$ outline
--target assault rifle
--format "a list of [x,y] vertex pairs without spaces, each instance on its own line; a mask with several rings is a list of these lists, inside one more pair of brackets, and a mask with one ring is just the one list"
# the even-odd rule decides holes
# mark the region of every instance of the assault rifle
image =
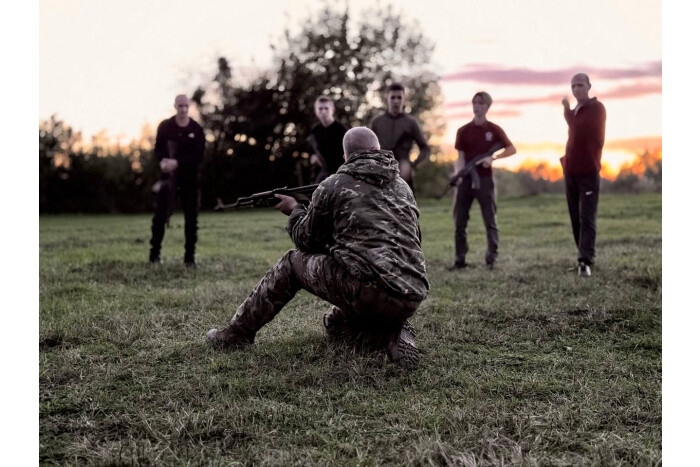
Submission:
[[484,153],[475,157],[466,163],[462,169],[450,178],[449,182],[442,194],[437,198],[439,199],[443,197],[452,187],[456,186],[459,180],[469,176],[471,177],[473,189],[480,189],[480,182],[478,174],[476,170],[477,165],[481,163],[496,152],[504,147],[502,143],[498,142],[490,147],[487,152]]
[[[176,170],[169,173],[166,183],[169,185],[166,213],[168,227],[170,227],[170,218],[175,210],[177,185],[177,176],[176,174],[177,170]],[[167,141],[168,154],[168,158],[172,159],[176,159],[177,143],[173,141]]]
[[294,197],[298,202],[305,203],[310,202],[312,194],[319,185],[315,184],[293,188],[278,188],[268,191],[254,194],[250,196],[238,198],[234,203],[228,204],[224,204],[220,198],[217,198],[217,204],[214,209],[218,211],[232,208],[234,209],[251,207],[249,208],[273,207],[281,201],[275,195],[284,195]]
[[307,141],[312,148],[314,152],[319,158],[321,165],[320,169],[313,170],[313,178],[316,182],[319,177],[319,176],[328,177],[330,174],[325,156],[321,152],[319,148],[318,143],[314,135],[310,135],[307,139]]

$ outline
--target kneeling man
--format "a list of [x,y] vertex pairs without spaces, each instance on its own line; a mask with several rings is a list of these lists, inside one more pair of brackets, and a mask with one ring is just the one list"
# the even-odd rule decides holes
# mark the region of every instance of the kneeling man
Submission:
[[391,151],[380,150],[377,136],[369,128],[359,127],[348,131],[343,139],[345,163],[316,189],[309,206],[298,204],[294,198],[281,195],[277,209],[289,216],[287,229],[297,249],[289,251],[268,272],[238,309],[229,326],[221,330],[211,329],[206,338],[230,348],[239,348],[253,343],[256,332],[269,322],[302,288],[334,305],[322,320],[330,338],[362,339],[381,344],[387,351],[389,358],[408,368],[415,367],[419,363],[414,331],[407,321],[427,296],[429,287],[421,244],[418,220],[419,212],[411,189],[399,175],[398,164]]

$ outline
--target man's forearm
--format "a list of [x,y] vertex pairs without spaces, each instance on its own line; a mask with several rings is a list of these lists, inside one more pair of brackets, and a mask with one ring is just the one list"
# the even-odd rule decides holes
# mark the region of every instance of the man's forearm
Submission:
[[494,156],[494,160],[506,158],[516,154],[516,149],[513,145],[509,145],[511,146],[506,147],[503,152],[499,154]]
[[573,120],[574,113],[572,109],[568,108],[564,108],[564,116],[566,121],[568,125],[571,125]]
[[420,148],[420,150],[418,158],[414,161],[413,166],[415,167],[430,156],[431,153],[430,148],[426,143],[426,145]]

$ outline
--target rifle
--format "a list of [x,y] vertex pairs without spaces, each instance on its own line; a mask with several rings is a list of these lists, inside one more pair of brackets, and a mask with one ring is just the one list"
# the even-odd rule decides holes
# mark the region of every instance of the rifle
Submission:
[[326,178],[330,175],[329,171],[325,157],[321,152],[319,148],[318,143],[314,135],[310,135],[307,139],[308,144],[310,145],[314,152],[319,158],[321,163],[321,168],[313,171],[315,172],[313,177],[314,181],[321,181],[317,180],[322,173]]
[[[176,174],[176,170],[169,173],[167,181],[169,187],[167,203],[166,214],[167,224],[170,228],[170,219],[175,209],[176,197],[177,183]],[[175,159],[175,155],[177,148],[177,142],[168,140],[167,143],[168,151],[168,155],[170,159]]]
[[272,190],[251,195],[251,196],[238,198],[234,203],[228,204],[224,204],[220,198],[217,198],[217,204],[214,209],[219,211],[231,208],[235,209],[248,207],[252,208],[267,207],[273,207],[281,201],[274,196],[277,194],[294,197],[298,202],[305,203],[310,202],[312,194],[319,185],[315,184],[294,188],[276,188]]
[[475,157],[465,164],[465,165],[458,173],[451,177],[448,184],[442,194],[438,196],[438,199],[442,198],[451,188],[457,185],[458,180],[470,176],[472,179],[472,189],[480,189],[480,183],[478,175],[476,172],[476,166],[492,155],[496,152],[504,147],[500,141],[494,144],[484,153]]

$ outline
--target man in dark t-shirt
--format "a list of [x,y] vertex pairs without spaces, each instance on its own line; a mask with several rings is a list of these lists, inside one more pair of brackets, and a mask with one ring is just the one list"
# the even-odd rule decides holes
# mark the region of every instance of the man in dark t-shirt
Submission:
[[[378,137],[382,150],[391,150],[399,163],[400,175],[408,184],[413,191],[413,173],[416,167],[424,160],[430,156],[430,149],[416,119],[412,116],[404,112],[405,100],[405,87],[399,83],[393,83],[387,89],[387,112],[374,118],[370,124],[370,128]],[[418,145],[420,151],[417,159],[411,163],[409,155],[414,142]]]
[[334,120],[334,115],[335,107],[333,101],[329,98],[325,96],[320,96],[315,103],[315,113],[319,121],[311,130],[311,134],[307,140],[312,149],[311,164],[320,168],[313,183],[319,183],[329,176],[336,173],[337,169],[344,163],[342,142],[347,129],[344,125]]
[[492,103],[492,97],[487,92],[479,92],[472,99],[474,118],[471,122],[461,127],[457,132],[455,147],[458,151],[458,158],[455,164],[455,173],[459,171],[466,163],[480,155],[487,153],[494,143],[501,142],[505,148],[502,153],[490,157],[477,167],[476,171],[480,181],[479,187],[473,186],[468,176],[459,180],[455,197],[453,215],[455,227],[455,262],[449,269],[454,270],[466,267],[465,257],[468,250],[467,229],[470,208],[475,198],[479,202],[487,234],[487,251],[485,257],[487,267],[493,268],[498,254],[498,228],[496,220],[495,187],[492,174],[491,164],[493,160],[505,158],[517,153],[515,148],[501,127],[487,120],[486,114]]
[[577,100],[577,106],[572,110],[566,96],[562,101],[565,119],[569,129],[565,156],[561,159],[565,178],[567,200],[575,243],[578,249],[578,276],[590,277],[595,255],[596,226],[602,150],[605,137],[606,109],[596,98],[589,98],[590,78],[585,73],[578,73],[571,80],[572,93]]
[[195,255],[195,246],[197,238],[198,190],[199,167],[203,158],[205,143],[203,128],[188,116],[189,100],[186,95],[178,95],[175,100],[176,115],[161,122],[158,126],[154,152],[160,166],[161,176],[157,189],[158,195],[156,210],[152,220],[152,232],[149,260],[152,265],[161,263],[160,253],[165,227],[174,206],[175,194],[180,192],[185,219],[185,249],[184,262],[186,266],[196,268]]

